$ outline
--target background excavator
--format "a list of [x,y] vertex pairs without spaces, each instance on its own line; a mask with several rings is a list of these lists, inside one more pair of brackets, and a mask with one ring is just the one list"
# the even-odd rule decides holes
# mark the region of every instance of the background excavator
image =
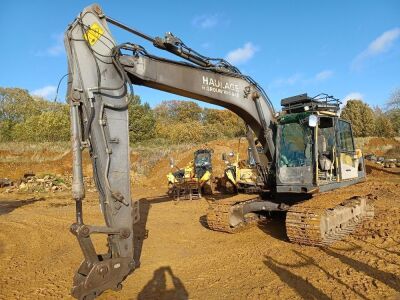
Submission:
[[257,170],[256,165],[251,147],[247,147],[247,159],[240,159],[240,151],[241,139],[240,137],[236,154],[232,151],[227,154],[223,152],[222,159],[226,164],[227,166],[224,171],[224,176],[221,180],[222,189],[226,192],[241,193],[245,193],[249,194],[254,193],[258,193],[262,192],[263,182],[259,178]]
[[[174,172],[167,173],[168,186],[169,188],[168,194],[174,197],[175,200],[186,199],[192,200],[201,198],[203,194],[213,194],[212,158],[213,151],[209,149],[199,149],[194,152],[194,158],[187,166]],[[176,168],[173,158],[170,162],[171,169]]]
[[[365,198],[344,199],[340,202],[333,201],[326,192],[323,197],[317,194],[357,183],[365,179],[364,162],[360,151],[355,149],[351,125],[338,117],[339,101],[327,95],[309,97],[305,94],[281,100],[282,112],[278,114],[264,91],[251,77],[244,75],[234,66],[224,60],[206,57],[191,49],[171,33],[167,33],[164,38],[154,38],[127,26],[105,15],[99,5],[91,5],[83,10],[67,28],[64,39],[68,60],[68,77],[67,98],[70,105],[73,161],[73,175],[72,194],[76,204],[76,221],[71,227],[71,231],[76,237],[83,252],[84,260],[75,274],[72,295],[81,299],[89,299],[97,296],[107,289],[120,290],[121,282],[140,264],[135,256],[134,228],[139,219],[138,202],[131,201],[128,122],[128,93],[133,94],[132,85],[141,85],[225,107],[240,116],[248,126],[248,141],[253,153],[257,172],[263,183],[263,190],[270,192],[245,200],[236,196],[220,200],[212,204],[207,215],[207,223],[210,229],[228,232],[234,232],[255,221],[267,211],[286,211],[286,231],[290,241],[311,245],[327,245],[345,236],[359,223],[373,213]],[[98,226],[85,224],[82,211],[82,202],[85,196],[82,169],[82,151],[87,148],[92,160],[95,182],[98,189],[101,209],[104,215],[105,225]],[[150,42],[156,47],[182,58],[181,62],[152,55],[140,45],[131,43],[116,44],[107,23],[126,30]],[[92,234],[101,234],[107,237],[108,252],[103,254],[97,253],[92,241]],[[256,151],[255,139],[263,149],[262,154]]]

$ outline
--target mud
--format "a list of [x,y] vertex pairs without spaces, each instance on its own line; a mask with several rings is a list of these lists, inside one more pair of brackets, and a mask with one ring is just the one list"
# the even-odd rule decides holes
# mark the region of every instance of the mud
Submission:
[[[368,165],[368,181],[330,194],[334,198],[352,196],[367,196],[374,200],[376,217],[362,225],[354,234],[328,248],[307,247],[289,243],[284,226],[285,214],[274,214],[266,221],[237,234],[228,234],[210,231],[203,223],[210,199],[174,202],[167,197],[164,185],[155,185],[155,181],[164,180],[168,167],[168,158],[159,162],[151,172],[152,176],[142,186],[134,186],[133,198],[140,201],[141,222],[135,230],[138,236],[145,236],[148,230],[148,238],[141,241],[136,249],[136,255],[140,257],[141,265],[125,282],[121,292],[106,291],[99,299],[320,299],[398,299],[400,295],[400,168],[387,170],[373,165]],[[0,193],[0,299],[68,299],[73,275],[82,258],[77,242],[68,229],[74,218],[74,204],[68,192],[53,193]],[[87,223],[101,225],[103,221],[95,192],[89,192],[84,205],[84,216]],[[56,172],[68,171],[68,161],[62,164],[46,162],[44,167],[38,164],[40,170]],[[222,143],[216,147],[216,160],[220,152],[227,151],[235,145],[226,145]],[[98,250],[105,250],[105,240],[95,235],[95,243]],[[19,175],[24,163],[18,163],[12,173]],[[191,150],[182,154],[182,162],[190,159]],[[8,173],[2,163],[0,173]],[[35,165],[30,165],[31,170],[36,172]]]

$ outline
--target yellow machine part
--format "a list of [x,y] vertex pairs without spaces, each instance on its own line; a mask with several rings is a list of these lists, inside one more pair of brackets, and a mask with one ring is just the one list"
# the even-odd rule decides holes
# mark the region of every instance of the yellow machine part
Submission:
[[171,172],[167,174],[167,177],[168,183],[172,183],[173,184],[177,182],[176,178],[175,177],[172,172]]
[[194,177],[194,170],[193,168],[190,164],[184,168],[184,177],[185,179],[189,179],[193,177]]
[[353,166],[353,156],[350,155],[346,153],[341,153],[340,155],[340,159],[343,163],[351,166],[352,164]]
[[237,184],[236,181],[236,180],[231,170],[229,169],[227,170],[226,170],[225,174],[231,183],[235,185]]
[[211,176],[211,173],[208,171],[206,171],[204,175],[200,178],[200,183],[203,183],[209,180],[210,180]]
[[362,150],[360,149],[356,149],[356,154],[357,158],[361,158],[362,156]]
[[255,183],[256,177],[255,171],[254,169],[246,168],[241,168],[243,169],[239,169],[240,178],[238,179],[242,182],[252,184],[250,183]]

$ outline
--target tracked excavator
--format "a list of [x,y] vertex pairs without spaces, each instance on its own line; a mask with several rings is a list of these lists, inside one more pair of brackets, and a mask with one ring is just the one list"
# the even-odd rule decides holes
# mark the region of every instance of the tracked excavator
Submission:
[[[265,92],[252,78],[241,73],[239,69],[222,59],[205,57],[192,49],[171,33],[167,33],[164,37],[152,37],[125,25],[106,15],[98,5],[94,4],[84,9],[66,29],[64,39],[68,61],[68,76],[67,99],[70,106],[73,159],[73,175],[72,194],[76,204],[76,222],[69,228],[76,237],[84,255],[84,259],[74,277],[72,296],[81,299],[92,299],[107,289],[119,290],[123,281],[139,264],[136,250],[135,225],[139,220],[138,202],[131,200],[128,122],[129,93],[133,94],[132,85],[140,85],[221,106],[232,111],[242,118],[248,127],[248,140],[252,149],[256,149],[255,140],[262,146],[263,152],[252,151],[257,171],[264,184],[263,190],[270,192],[246,200],[234,197],[214,202],[207,215],[207,222],[210,229],[227,232],[235,232],[253,223],[267,211],[287,211],[286,230],[290,241],[310,245],[327,245],[345,236],[358,224],[373,213],[365,198],[343,199],[339,201],[325,193],[323,198],[318,194],[354,184],[365,180],[364,162],[360,151],[355,149],[351,125],[338,117],[339,101],[326,95],[311,98],[305,94],[281,100],[282,112],[277,113]],[[85,223],[82,208],[85,193],[82,170],[82,152],[88,148],[92,161],[94,177],[99,195],[100,205],[105,221],[105,225],[90,225]],[[109,24],[123,29],[149,42],[155,47],[173,54],[184,61],[177,61],[153,55],[140,45],[135,43],[117,44],[109,28]],[[108,252],[103,254],[97,253],[92,240],[93,233],[107,237]]]
[[[194,152],[194,159],[185,167],[174,172],[167,173],[168,187],[169,187],[168,194],[172,196],[175,200],[186,199],[192,200],[201,198],[205,194],[212,194],[213,192],[212,158],[213,149],[199,149]],[[171,168],[176,167],[172,158],[170,164]]]
[[[225,153],[222,154],[222,159],[225,163],[227,165],[224,171],[224,175],[222,185],[225,192],[233,191],[235,193],[244,193],[249,194],[258,193],[262,192],[262,188],[264,187],[264,183],[259,179],[256,167],[255,160],[254,160],[251,147],[248,147],[247,152],[247,159],[243,160],[240,159],[240,152],[241,138],[239,138],[237,153],[231,152],[228,155]],[[260,151],[263,148],[256,148]],[[233,159],[234,156],[236,156],[234,160]]]

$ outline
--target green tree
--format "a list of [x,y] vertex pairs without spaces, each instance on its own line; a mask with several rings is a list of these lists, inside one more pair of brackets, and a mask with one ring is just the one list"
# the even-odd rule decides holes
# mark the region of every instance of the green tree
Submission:
[[0,142],[11,141],[12,139],[14,126],[16,125],[16,122],[9,120],[5,119],[7,120],[0,121]]
[[156,123],[153,111],[151,109],[148,103],[142,104],[139,96],[135,95],[136,96],[131,96],[131,100],[129,108],[129,136],[132,143],[147,140],[153,138],[155,135],[155,123]]
[[231,138],[242,136],[245,134],[245,125],[242,119],[238,117],[235,113],[225,109],[224,110],[214,109],[204,109],[204,121],[205,125],[213,131],[219,132],[222,136],[226,137]]
[[13,140],[18,141],[43,142],[44,141],[52,142],[59,141],[68,141],[70,137],[70,128],[69,109],[68,105],[63,104],[56,110],[43,112],[39,115],[34,115],[29,117],[23,122],[16,124],[13,131]]
[[387,113],[387,115],[390,121],[394,131],[394,133],[396,136],[400,136],[400,109],[392,109],[394,110],[389,110]]
[[375,110],[375,135],[379,137],[392,137],[395,135],[395,131],[391,121],[386,112],[385,114],[381,109],[377,108]]
[[32,117],[41,115],[44,112],[58,111],[62,106],[62,104],[49,102],[39,97],[32,97],[27,90],[16,88],[0,88],[0,141],[9,141],[17,137],[13,132],[16,125],[23,123]]
[[389,99],[388,104],[389,109],[400,109],[400,88],[398,88],[392,93]]
[[182,122],[186,122],[201,121],[202,117],[202,109],[197,103],[190,101],[185,101],[171,100],[169,101],[164,101],[160,104],[156,106],[154,110],[157,121],[158,120]]
[[154,110],[156,121],[156,136],[176,142],[200,142],[227,137],[227,139],[244,135],[245,131],[244,122],[235,114],[228,110],[201,108],[197,103],[189,101],[165,101],[158,105]]
[[346,104],[341,113],[341,118],[350,121],[352,125],[354,135],[358,137],[365,137],[374,135],[375,131],[375,120],[373,110],[369,106],[369,105],[360,100],[349,100]]
[[389,118],[394,130],[394,134],[398,136],[400,135],[400,89],[396,89],[392,94],[388,101],[387,105],[388,109],[387,114],[388,118]]
[[198,121],[184,122],[168,122],[158,121],[156,127],[157,137],[161,138],[177,143],[199,142],[203,142],[207,140],[206,132],[207,132],[206,128],[202,123]]

